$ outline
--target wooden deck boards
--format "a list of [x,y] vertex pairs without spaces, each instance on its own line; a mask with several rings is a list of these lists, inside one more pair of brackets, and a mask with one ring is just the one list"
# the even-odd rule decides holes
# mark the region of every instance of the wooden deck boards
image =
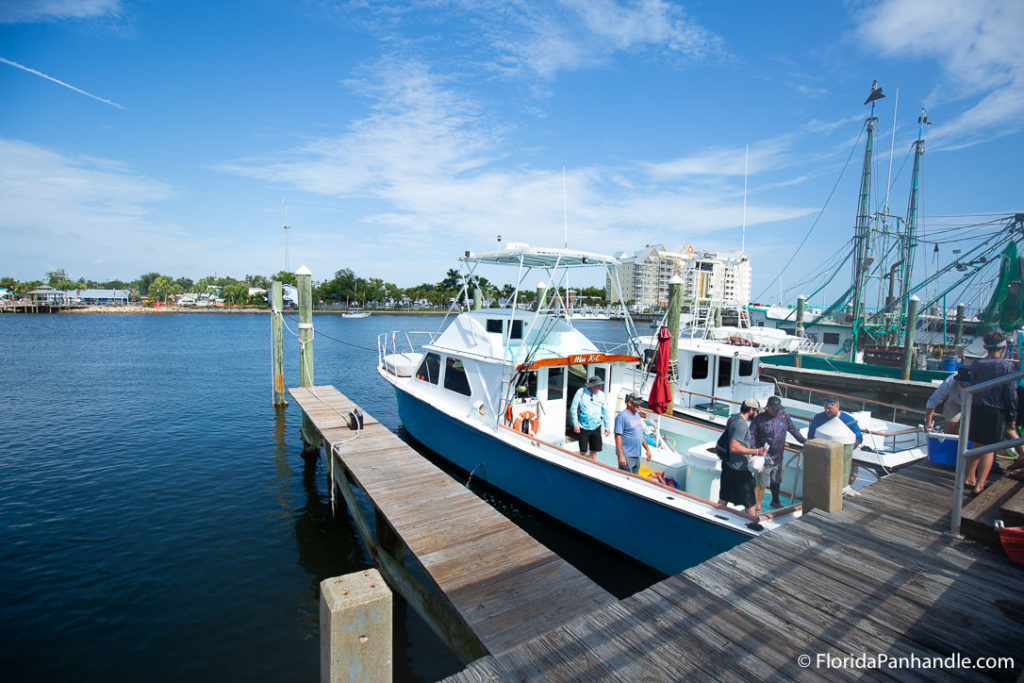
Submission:
[[347,414],[357,406],[333,387],[323,386],[289,391],[343,464],[489,652],[498,654],[613,602],[615,598],[519,528],[504,516],[410,448],[371,416],[364,413],[364,428],[357,434],[348,428]]
[[[570,621],[546,635],[499,655],[481,659],[448,680],[638,680],[720,679],[819,680],[1017,680],[1024,663],[1024,569],[1010,562],[1000,551],[946,535],[952,498],[952,471],[922,463],[889,476],[845,502],[843,511],[830,515],[816,510],[795,522],[750,541],[633,596]],[[889,657],[1016,657],[1015,668],[994,670],[881,668],[873,669],[799,667],[798,655],[828,653],[836,657],[884,654]]]

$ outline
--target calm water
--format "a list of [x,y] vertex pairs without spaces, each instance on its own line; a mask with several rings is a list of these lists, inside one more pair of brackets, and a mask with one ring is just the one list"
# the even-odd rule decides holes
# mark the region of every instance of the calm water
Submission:
[[[279,413],[271,405],[269,316],[186,314],[178,315],[1,315],[0,322],[3,397],[0,413],[0,664],[7,680],[316,680],[319,672],[319,581],[372,566],[348,516],[330,515],[323,457],[307,464],[301,456],[300,412],[294,402]],[[375,374],[375,350],[377,332],[395,329],[433,329],[440,317],[374,316],[361,320],[316,316],[315,382],[335,385],[403,438],[392,391]],[[625,596],[658,580],[659,575],[474,481],[471,488],[616,595]],[[396,675],[402,680],[434,680],[463,668],[413,611],[399,604],[396,616]],[[285,331],[286,383],[298,385],[298,343]],[[618,339],[619,324],[583,321],[580,327],[597,338]],[[462,482],[467,476],[425,453]]]

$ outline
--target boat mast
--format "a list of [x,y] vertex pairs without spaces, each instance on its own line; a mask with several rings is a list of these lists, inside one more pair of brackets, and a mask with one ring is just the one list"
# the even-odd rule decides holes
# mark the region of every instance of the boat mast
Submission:
[[914,257],[916,230],[920,166],[921,158],[924,152],[924,141],[923,134],[924,126],[930,124],[927,118],[926,110],[922,108],[918,121],[919,125],[919,133],[918,138],[915,142],[915,151],[910,195],[904,233],[901,243],[901,257],[903,261],[901,269],[901,299],[900,318],[905,320],[908,310],[912,272]]
[[861,187],[855,232],[855,242],[853,283],[854,291],[852,319],[852,336],[850,360],[855,362],[858,348],[858,340],[860,333],[865,274],[871,262],[868,256],[870,248],[870,196],[871,166],[874,128],[878,118],[874,117],[875,101],[885,97],[875,80],[865,104],[871,103],[871,110],[866,122],[867,134],[861,181]]

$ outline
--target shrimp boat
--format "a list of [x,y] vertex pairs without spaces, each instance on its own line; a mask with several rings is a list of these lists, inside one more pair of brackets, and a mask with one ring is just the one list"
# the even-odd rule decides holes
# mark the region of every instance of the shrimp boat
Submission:
[[[722,430],[683,419],[646,413],[646,436],[654,457],[636,474],[618,470],[613,437],[605,436],[603,448],[595,461],[580,455],[567,410],[574,395],[595,374],[603,379],[610,418],[624,408],[624,397],[633,391],[633,369],[641,359],[635,344],[601,349],[578,329],[562,307],[546,308],[542,298],[531,312],[520,307],[520,288],[531,274],[544,273],[550,287],[565,287],[568,272],[581,268],[603,268],[618,286],[615,258],[593,253],[511,243],[496,251],[466,254],[460,261],[467,284],[479,266],[503,266],[518,269],[518,283],[509,308],[472,310],[447,316],[434,333],[387,332],[378,338],[378,372],[395,390],[399,415],[406,430],[423,445],[464,470],[578,530],[664,573],[673,574],[799,516],[802,508],[795,504],[755,517],[738,508],[717,503],[718,480],[713,465],[695,468],[690,451],[704,451],[704,462],[718,458],[707,452]],[[621,315],[631,341],[637,332],[625,308]],[[662,436],[670,422],[672,437]]]

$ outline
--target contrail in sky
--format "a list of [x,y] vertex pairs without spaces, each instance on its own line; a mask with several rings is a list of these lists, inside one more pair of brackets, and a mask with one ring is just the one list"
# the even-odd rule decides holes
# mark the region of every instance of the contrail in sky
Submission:
[[56,83],[91,98],[123,110],[126,108],[113,101],[99,97],[67,83],[46,74],[4,58],[0,56],[0,62],[7,64]]

